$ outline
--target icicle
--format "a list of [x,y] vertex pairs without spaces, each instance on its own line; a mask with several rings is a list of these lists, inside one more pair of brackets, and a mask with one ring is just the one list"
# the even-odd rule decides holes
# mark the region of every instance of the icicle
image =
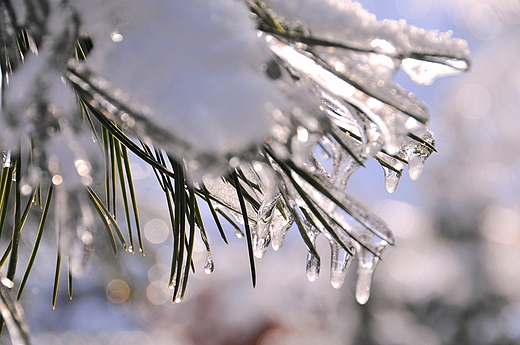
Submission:
[[330,241],[331,251],[331,267],[330,280],[331,284],[335,289],[339,289],[343,285],[346,273],[351,262],[351,256],[335,241]]
[[363,269],[358,270],[358,275],[355,294],[356,300],[359,304],[363,305],[367,303],[370,297],[373,272],[373,270]]
[[213,260],[210,252],[207,252],[207,253],[204,266],[204,272],[209,275],[209,274],[213,273],[214,269],[214,262]]
[[358,276],[356,286],[356,299],[358,303],[363,305],[367,303],[370,297],[372,281],[373,275],[377,265],[379,258],[369,251],[362,247],[358,244],[356,244],[356,249],[358,264],[358,271],[357,269]]
[[260,234],[252,228],[252,243],[254,256],[258,258],[262,258],[264,255],[270,242],[270,235],[268,231],[265,232]]
[[284,210],[287,219],[281,214],[279,210],[275,208],[273,211],[273,215],[270,228],[271,244],[274,251],[278,251],[282,247],[287,233],[289,229],[292,225],[294,220],[292,216],[288,210]]
[[[321,261],[319,256],[311,251],[309,251],[307,255],[306,267],[306,271],[307,279],[312,282],[317,280],[319,276],[321,265]],[[301,224],[304,226],[304,230],[310,242],[315,246],[315,241],[317,237],[322,233],[317,229],[304,217],[300,219],[303,220]]]
[[393,193],[396,191],[400,178],[401,174],[400,174],[393,170],[386,167],[383,167],[384,174],[385,180],[385,187],[387,192],[389,193]]
[[402,59],[402,68],[410,77],[415,82],[422,85],[431,85],[435,79],[444,76],[459,74],[467,70],[469,66],[466,61],[455,59],[444,59],[443,61],[435,62],[421,60],[410,58]]
[[402,147],[408,161],[409,166],[408,170],[409,176],[412,180],[417,180],[422,172],[424,161],[431,155],[435,141],[433,135],[433,133],[426,128],[409,134],[413,137],[407,137],[404,141]]
[[275,194],[268,191],[264,197],[264,199],[259,209],[257,217],[257,225],[252,229],[252,233],[253,247],[254,255],[258,258],[262,258],[266,251],[271,239],[269,229],[272,222],[274,212],[274,208],[280,197],[280,194]]
[[415,155],[411,155],[408,159],[409,166],[408,167],[408,173],[411,180],[417,180],[422,172],[423,168],[424,159],[420,155],[414,154]]
[[306,267],[306,271],[307,279],[311,282],[313,282],[317,280],[319,276],[321,263],[319,257],[315,255],[308,251]]

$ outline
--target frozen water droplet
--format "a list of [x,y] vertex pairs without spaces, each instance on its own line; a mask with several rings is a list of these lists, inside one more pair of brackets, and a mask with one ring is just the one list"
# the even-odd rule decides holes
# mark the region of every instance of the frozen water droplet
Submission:
[[335,289],[339,289],[343,285],[345,277],[347,271],[351,261],[351,257],[337,242],[333,241],[331,244],[331,267],[330,280],[331,284]]
[[422,85],[429,85],[438,77],[458,74],[468,69],[468,65],[466,61],[454,59],[447,59],[438,63],[410,58],[402,59],[402,68],[410,77],[415,82]]
[[239,239],[244,237],[244,234],[240,228],[235,228],[235,234],[238,239],[239,237]]
[[330,281],[331,279],[331,284],[335,289],[339,289],[343,284],[344,282],[345,276],[342,271],[331,271],[331,276]]
[[262,258],[264,255],[267,249],[269,242],[270,241],[269,236],[262,236],[262,237],[257,234],[253,234],[252,236],[252,240],[253,252],[254,256],[258,258]]
[[204,272],[209,275],[210,274],[213,272],[214,268],[214,262],[212,258],[211,253],[208,252],[206,258],[204,266]]
[[319,276],[321,263],[320,262],[320,258],[310,252],[309,252],[307,256],[306,271],[307,277],[310,282],[313,282],[317,280]]
[[288,210],[284,211],[288,219],[283,216],[278,209],[274,209],[270,228],[271,242],[273,250],[276,251],[280,249],[283,245],[286,235],[289,229],[292,225],[294,220]]
[[409,166],[408,167],[408,173],[411,180],[417,180],[422,172],[423,168],[423,163],[424,161],[422,157],[418,155],[411,155],[408,159]]
[[385,187],[388,193],[393,193],[396,191],[399,181],[401,175],[399,174],[395,171],[386,167],[383,167],[385,180]]
[[370,297],[372,281],[373,275],[377,265],[379,258],[371,252],[357,244],[356,246],[357,250],[358,269],[357,271],[358,275],[356,287],[356,293],[355,293],[357,302],[362,305],[367,303]]
[[371,269],[359,269],[358,272],[358,276],[357,280],[355,296],[358,303],[362,305],[366,304],[368,301],[370,296],[373,273],[374,271]]

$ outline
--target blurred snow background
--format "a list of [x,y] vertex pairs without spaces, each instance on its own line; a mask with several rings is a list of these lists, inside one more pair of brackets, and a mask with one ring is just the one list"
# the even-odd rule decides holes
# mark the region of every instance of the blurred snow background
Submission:
[[[165,283],[170,259],[170,237],[161,192],[150,169],[136,159],[133,165],[148,244],[146,258],[122,254],[119,261],[101,259],[102,255],[92,257],[82,278],[75,281],[74,299],[69,302],[62,292],[55,311],[51,307],[54,255],[49,247],[49,260],[39,260],[22,301],[36,344],[366,344],[518,344],[520,340],[520,187],[517,178],[520,160],[515,148],[519,146],[520,119],[517,115],[520,97],[520,2],[516,0],[453,0],[449,1],[377,0],[360,2],[379,18],[403,19],[425,29],[454,30],[454,36],[466,39],[472,52],[472,71],[461,77],[442,79],[427,87],[416,86],[403,72],[395,80],[419,96],[431,108],[431,128],[436,136],[439,154],[431,157],[418,181],[403,179],[394,195],[385,194],[382,170],[373,161],[364,172],[357,172],[349,185],[350,191],[390,224],[395,233],[397,246],[387,251],[376,273],[371,300],[364,306],[357,305],[353,295],[355,278],[347,278],[344,287],[336,291],[330,285],[326,265],[316,283],[307,282],[305,271],[305,246],[295,230],[291,230],[282,251],[268,253],[258,264],[258,287],[251,289],[245,241],[232,237],[233,230],[228,227],[229,247],[222,243],[215,228],[210,233],[215,270],[209,277],[204,272],[205,249],[201,245],[194,260],[198,271],[190,280],[187,299],[173,306]],[[328,243],[322,237],[317,246],[325,259],[329,254]]]

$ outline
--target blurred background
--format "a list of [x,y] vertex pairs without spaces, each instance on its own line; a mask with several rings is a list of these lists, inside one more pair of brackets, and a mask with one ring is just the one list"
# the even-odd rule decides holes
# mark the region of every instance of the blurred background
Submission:
[[[431,113],[431,126],[439,153],[429,159],[419,181],[402,178],[396,193],[385,193],[383,174],[378,164],[371,162],[364,171],[355,173],[349,185],[350,192],[386,220],[395,232],[397,246],[386,251],[376,272],[371,299],[363,307],[354,302],[355,266],[352,266],[344,286],[338,291],[330,286],[328,264],[330,252],[327,241],[320,236],[317,245],[323,259],[321,276],[316,282],[308,283],[305,272],[306,247],[295,229],[290,231],[283,248],[276,253],[270,248],[264,258],[257,261],[258,285],[254,291],[251,285],[245,240],[236,238],[231,227],[226,228],[230,244],[226,247],[215,228],[207,221],[215,269],[210,276],[203,269],[207,254],[201,242],[194,258],[197,273],[190,278],[187,296],[180,304],[171,304],[170,290],[166,287],[171,257],[171,237],[163,195],[150,168],[136,159],[132,164],[146,239],[146,255],[121,253],[118,260],[107,259],[110,248],[97,243],[81,277],[74,281],[74,300],[68,301],[64,276],[56,310],[51,307],[52,282],[54,276],[55,254],[49,243],[46,249],[44,242],[22,301],[35,344],[140,344],[225,344],[229,345],[314,344],[501,344],[519,344],[520,339],[520,184],[518,179],[520,166],[520,115],[520,0],[378,0],[360,2],[379,18],[401,19],[426,29],[453,30],[453,36],[466,39],[472,53],[472,71],[462,76],[440,79],[430,86],[417,86],[402,72],[394,79],[427,103]],[[5,331],[0,342],[9,344]]]

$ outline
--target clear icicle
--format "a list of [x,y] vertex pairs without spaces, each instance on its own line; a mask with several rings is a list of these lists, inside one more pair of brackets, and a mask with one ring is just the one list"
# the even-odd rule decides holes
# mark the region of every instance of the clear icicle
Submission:
[[253,252],[254,256],[258,258],[262,258],[264,256],[268,246],[270,242],[270,235],[268,231],[259,235],[258,231],[253,230],[252,233],[252,240]]
[[292,225],[294,220],[292,216],[288,210],[284,210],[287,219],[281,214],[279,210],[275,208],[273,211],[273,215],[270,230],[271,241],[271,245],[274,251],[278,251],[282,247],[287,233],[289,229]]
[[335,289],[339,289],[343,285],[346,273],[350,265],[351,261],[351,256],[335,241],[330,241],[331,251],[331,267],[330,280],[331,284]]
[[276,194],[272,192],[268,191],[264,197],[264,199],[259,209],[257,217],[257,225],[252,230],[252,235],[253,247],[254,255],[258,258],[262,258],[266,251],[271,239],[269,229],[273,224],[273,220],[274,208],[280,197],[280,194]]
[[363,305],[367,303],[370,297],[371,292],[371,288],[373,275],[377,265],[379,258],[369,251],[362,247],[358,244],[356,244],[356,249],[358,264],[358,271],[357,269],[358,276],[356,286],[356,291],[355,295],[358,303]]
[[393,193],[396,191],[400,178],[401,174],[400,174],[393,170],[386,167],[383,167],[385,182],[385,187],[387,192],[389,193]]
[[313,282],[317,280],[319,276],[321,263],[319,257],[308,251],[306,267],[306,271],[307,279],[311,282]]
[[423,169],[423,165],[426,159],[430,156],[433,151],[432,148],[435,144],[435,140],[432,132],[425,128],[421,130],[411,133],[412,138],[408,137],[403,141],[402,149],[408,161],[409,166],[408,168],[408,172],[410,179],[414,180],[418,179]]
[[408,173],[411,180],[417,180],[420,176],[422,172],[423,168],[424,159],[420,156],[415,154],[409,157],[408,162],[409,164],[408,169]]
[[209,275],[209,274],[213,273],[214,269],[214,262],[212,258],[212,256],[210,252],[207,252],[207,255],[205,261],[204,268],[204,272]]
[[356,286],[356,290],[355,294],[356,300],[359,304],[363,305],[367,303],[370,297],[373,272],[372,270],[364,269],[359,269],[358,272],[358,276]]

